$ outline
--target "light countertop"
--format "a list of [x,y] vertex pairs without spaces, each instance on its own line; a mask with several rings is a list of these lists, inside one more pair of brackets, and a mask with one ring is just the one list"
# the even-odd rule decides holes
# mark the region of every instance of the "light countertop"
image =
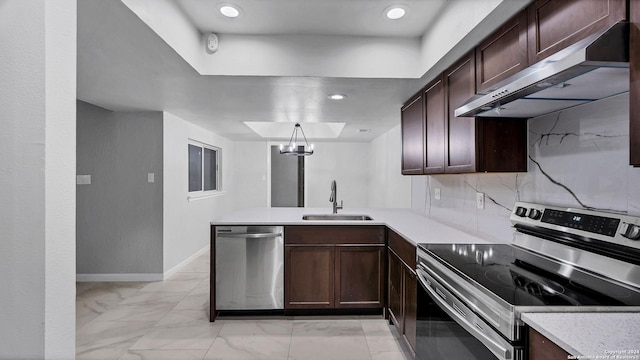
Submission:
[[409,209],[349,209],[339,210],[338,214],[349,214],[368,215],[374,220],[366,221],[318,220],[302,220],[302,216],[306,214],[331,214],[331,208],[252,208],[237,211],[212,221],[210,225],[384,225],[414,244],[423,243],[500,243],[500,240],[479,234],[473,234],[468,232],[426,217]]
[[523,313],[522,318],[524,322],[572,355],[584,359],[617,359],[640,360],[640,313],[608,313]]

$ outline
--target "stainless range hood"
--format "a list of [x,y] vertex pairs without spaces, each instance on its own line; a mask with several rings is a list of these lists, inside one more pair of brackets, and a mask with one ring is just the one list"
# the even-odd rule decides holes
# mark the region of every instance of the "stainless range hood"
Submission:
[[454,111],[456,117],[474,116],[479,117],[505,117],[528,118],[542,115],[627,92],[629,91],[629,23],[621,22],[602,32],[589,37],[537,63],[494,86],[485,94],[478,95]]

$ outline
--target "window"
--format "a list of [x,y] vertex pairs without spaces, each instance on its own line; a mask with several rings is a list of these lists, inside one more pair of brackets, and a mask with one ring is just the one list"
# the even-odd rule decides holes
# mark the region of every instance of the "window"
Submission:
[[188,175],[189,179],[188,184],[188,191],[193,192],[220,191],[220,157],[221,149],[207,145],[190,143],[188,146],[188,154],[189,168]]

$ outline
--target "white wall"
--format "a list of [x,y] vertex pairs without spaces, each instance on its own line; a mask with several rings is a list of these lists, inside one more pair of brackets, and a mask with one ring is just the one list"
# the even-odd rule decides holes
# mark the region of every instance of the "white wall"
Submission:
[[[640,168],[629,167],[629,96],[628,93],[557,113],[528,120],[529,134],[529,160],[527,173],[412,176],[412,209],[471,231],[490,235],[499,241],[510,242],[512,233],[509,217],[516,200],[529,201],[561,206],[580,208],[588,207],[603,210],[623,212],[640,217]],[[486,193],[485,210],[476,210],[475,191]],[[435,188],[441,188],[441,200],[435,200],[433,196]]]
[[[400,129],[399,125],[370,142],[345,143],[341,142],[314,142],[315,153],[305,158],[306,196],[306,207],[332,208],[329,199],[331,181],[335,179],[338,186],[338,201],[343,200],[345,208],[379,207],[384,208],[409,208],[411,204],[410,187],[410,178],[401,176],[400,160],[401,144]],[[269,200],[269,143],[262,141],[255,142],[234,142],[234,209],[268,206]]]
[[195,27],[187,16],[172,0],[121,0],[201,75],[228,75],[353,77],[374,78],[415,78],[420,76],[420,41],[418,37],[410,39],[355,36],[279,35],[245,35],[223,34],[219,35],[219,50],[214,54],[208,54],[205,49],[205,39]]
[[306,189],[306,207],[321,207],[332,208],[329,199],[331,192],[331,180],[337,180],[337,196],[338,204],[342,199],[345,208],[360,208],[369,206],[368,191],[370,185],[369,170],[370,162],[369,143],[348,143],[314,142],[315,150],[314,154],[308,157],[305,167]]
[[420,38],[383,38],[355,36],[287,35],[246,35],[220,34],[220,50],[211,56],[204,52],[203,67],[197,70],[202,74],[213,75],[299,76],[339,77],[358,78],[416,78],[420,76]]
[[0,120],[0,264],[0,359],[72,359],[75,355],[75,137],[76,47],[76,2],[57,0],[46,1],[2,0],[0,4]]
[[[79,280],[86,281],[126,280],[144,281],[162,279],[163,221],[163,113],[158,111],[112,112],[78,100],[77,111],[77,175],[91,175],[91,184],[77,185],[76,227],[77,245],[77,271]],[[148,173],[154,173],[154,183],[148,183]]]
[[369,155],[370,159],[369,174],[369,207],[380,208],[409,208],[411,205],[411,178],[401,175],[401,154],[402,148],[401,127],[398,125],[369,143]]
[[440,16],[428,27],[421,40],[421,48],[420,73],[425,75],[421,77],[427,82],[434,78],[473,48],[483,39],[494,31],[503,23],[526,7],[533,0],[450,0]]
[[267,178],[268,160],[267,143],[264,141],[238,141],[233,144],[234,148],[233,157],[230,167],[233,171],[234,191],[234,209],[238,209],[258,207],[263,207],[267,206],[268,182]]
[[[163,266],[165,274],[174,270],[199,251],[210,245],[210,222],[214,219],[233,210],[233,196],[234,190],[233,171],[234,147],[232,142],[167,112],[164,112],[163,130],[163,174],[164,180],[163,201]],[[188,201],[188,161],[187,152],[189,139],[205,143],[222,149],[222,184],[223,192],[218,196],[192,201]]]
[[201,38],[201,33],[184,13],[176,2],[171,0],[153,0],[152,4],[146,0],[122,0],[122,2],[134,12],[148,26],[152,29],[188,63],[196,70],[200,69],[203,65],[205,52],[204,44]]

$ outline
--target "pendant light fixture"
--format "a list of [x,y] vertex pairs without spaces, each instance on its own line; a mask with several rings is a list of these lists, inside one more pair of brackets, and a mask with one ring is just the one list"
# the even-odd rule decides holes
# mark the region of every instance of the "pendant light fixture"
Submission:
[[[305,156],[312,155],[314,151],[314,146],[309,144],[302,128],[300,124],[296,123],[288,145],[280,144],[280,154],[288,155],[301,156]],[[298,144],[298,131],[301,132],[304,140],[304,144]]]

